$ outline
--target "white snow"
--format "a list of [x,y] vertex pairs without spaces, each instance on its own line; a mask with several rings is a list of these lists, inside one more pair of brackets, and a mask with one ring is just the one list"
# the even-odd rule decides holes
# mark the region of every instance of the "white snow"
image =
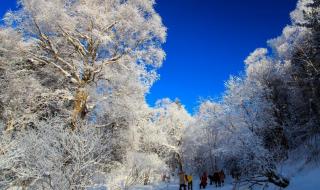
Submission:
[[[178,180],[175,180],[169,183],[162,183],[157,185],[149,186],[137,186],[132,190],[179,190],[179,184]],[[213,185],[208,185],[206,188],[206,190],[232,190],[232,185],[230,182],[226,182],[226,184],[222,187],[216,187]],[[199,190],[199,180],[194,180],[193,183],[193,190]]]
[[315,167],[313,168],[309,168],[304,170],[300,172],[290,180],[290,184],[287,190],[319,190],[320,188],[320,169],[319,167]]
[[[318,167],[308,167],[298,172],[297,172],[291,177],[290,182],[290,186],[283,190],[319,190],[320,188],[320,168]],[[179,184],[178,180],[174,180],[169,183],[163,183],[156,185],[149,185],[145,186],[143,185],[134,187],[130,190],[179,190]],[[226,183],[224,187],[220,187],[216,188],[213,184],[212,186],[208,185],[206,189],[207,190],[233,190],[233,186],[231,183],[230,178]],[[199,190],[199,180],[195,180],[193,183],[193,190]],[[276,187],[270,184],[269,183],[269,188],[265,189],[268,190],[279,190],[279,187]],[[286,168],[287,172],[293,172],[293,168],[297,168],[292,166]],[[254,189],[259,190],[262,188],[261,186]],[[244,187],[242,187],[242,189],[247,189]]]

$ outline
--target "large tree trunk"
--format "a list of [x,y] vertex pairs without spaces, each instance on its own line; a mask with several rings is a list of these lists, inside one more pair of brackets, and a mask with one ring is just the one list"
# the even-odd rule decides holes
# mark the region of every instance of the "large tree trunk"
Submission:
[[183,170],[183,166],[182,159],[180,155],[180,154],[177,153],[176,156],[177,154],[177,159],[179,168],[179,172],[182,172]]
[[76,122],[79,116],[80,116],[81,119],[84,119],[88,111],[87,106],[88,92],[84,89],[80,88],[76,93],[74,100],[74,106],[72,116],[72,129],[74,130],[76,127]]

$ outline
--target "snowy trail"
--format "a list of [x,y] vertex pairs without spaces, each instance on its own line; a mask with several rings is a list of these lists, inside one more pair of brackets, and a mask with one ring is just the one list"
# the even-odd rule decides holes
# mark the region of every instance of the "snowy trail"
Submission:
[[[207,186],[206,190],[232,190],[232,185],[228,184],[227,183],[224,187],[220,187],[216,188],[215,186]],[[169,186],[161,188],[155,189],[158,190],[179,190],[179,185],[169,185]],[[194,184],[193,186],[193,190],[199,190],[199,188],[198,184]]]
[[[156,190],[179,190],[179,186],[178,182],[174,182],[176,183],[167,184],[163,184],[159,186],[152,188],[151,187],[150,190]],[[226,183],[223,187],[216,187],[213,185],[208,185],[205,190],[232,190],[232,185],[230,183]],[[193,182],[193,190],[199,190],[199,181],[197,180]],[[149,190],[150,189],[149,188],[145,188],[145,190]]]

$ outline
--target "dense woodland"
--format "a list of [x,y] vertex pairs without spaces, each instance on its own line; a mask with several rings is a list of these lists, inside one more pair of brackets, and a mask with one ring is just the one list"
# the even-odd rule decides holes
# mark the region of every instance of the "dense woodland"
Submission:
[[278,166],[289,160],[301,161],[305,164],[319,163],[320,159],[320,0],[299,0],[296,9],[290,14],[292,23],[284,28],[282,35],[268,41],[269,48],[258,48],[246,58],[244,73],[231,77],[226,83],[226,90],[219,101],[203,100],[195,114],[189,114],[179,100],[161,99],[152,107],[147,104],[145,98],[154,82],[158,81],[157,69],[161,67],[165,54],[161,47],[166,39],[166,29],[154,8],[155,0],[88,0],[84,1],[64,0],[20,0],[20,10],[7,13],[4,19],[5,23],[0,30],[0,189],[19,187],[26,189],[86,189],[102,183],[111,189],[129,189],[136,185],[160,182],[162,175],[183,170],[198,176],[204,171],[222,169],[239,177],[237,183],[260,187],[268,183],[284,188],[290,185],[290,179],[279,174]]

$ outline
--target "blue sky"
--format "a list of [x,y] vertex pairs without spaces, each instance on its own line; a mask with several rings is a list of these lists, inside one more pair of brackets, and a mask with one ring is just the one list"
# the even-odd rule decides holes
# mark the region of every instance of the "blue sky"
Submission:
[[228,79],[230,75],[235,75],[243,71],[244,66],[243,62],[250,52],[259,47],[265,47],[268,39],[273,38],[281,34],[283,27],[290,23],[289,13],[295,8],[297,0],[182,0],[158,0],[156,7],[157,10],[162,17],[164,23],[168,29],[168,37],[167,42],[164,46],[167,56],[163,66],[159,71],[161,78],[153,87],[147,98],[150,104],[163,97],[168,97],[173,99],[177,96],[191,113],[198,104],[200,98],[205,98],[209,97],[216,98],[220,97],[224,90],[224,82]]
[[[156,82],[147,98],[148,103],[153,105],[156,100],[161,98],[168,97],[172,99],[179,98],[189,111],[193,112],[198,103],[199,99],[208,97],[217,98],[224,92],[224,82],[228,79],[230,75],[235,75],[243,71],[244,66],[243,61],[250,52],[259,47],[265,47],[268,39],[273,38],[281,34],[282,28],[286,25],[290,23],[289,13],[295,8],[296,0],[157,0],[156,9],[161,16],[165,25],[168,29],[168,37],[167,42],[164,46],[167,56],[163,66],[159,71],[161,76],[159,81]],[[14,0],[0,0],[0,17],[8,10],[16,7]]]
[[12,10],[16,9],[16,0],[0,0],[0,13],[1,19],[7,10]]

